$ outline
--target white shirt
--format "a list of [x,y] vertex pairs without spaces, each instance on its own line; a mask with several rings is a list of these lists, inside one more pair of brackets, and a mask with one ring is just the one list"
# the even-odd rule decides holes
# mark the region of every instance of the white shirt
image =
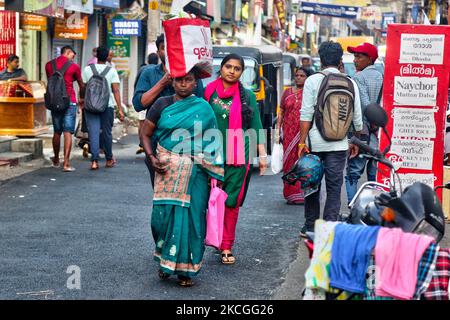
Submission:
[[[313,119],[315,106],[317,101],[318,92],[324,76],[323,74],[317,73],[306,79],[303,90],[302,104],[300,118],[301,121],[307,121],[311,122]],[[311,143],[310,150],[314,152],[345,151],[349,148],[347,137],[340,141],[328,141],[324,140],[314,122],[309,132],[309,136]],[[355,89],[353,124],[356,131],[361,131],[363,127],[362,113],[361,108],[360,97],[358,87],[354,80],[351,80]],[[341,72],[335,68],[328,68],[322,71],[328,72],[337,73]],[[307,138],[305,142],[309,144],[309,139]]]

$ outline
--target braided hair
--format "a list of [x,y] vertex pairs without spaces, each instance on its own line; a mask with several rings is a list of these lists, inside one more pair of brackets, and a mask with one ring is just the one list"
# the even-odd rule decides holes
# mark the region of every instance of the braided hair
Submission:
[[[253,109],[248,105],[247,100],[247,96],[245,92],[245,89],[241,82],[242,81],[238,81],[239,89],[241,104],[242,124],[242,128],[244,129],[248,129],[250,127],[250,123],[253,115]],[[245,65],[244,60],[240,55],[232,53],[224,57],[224,58],[221,63],[221,68],[230,60],[238,60],[240,63],[243,71],[245,69]]]

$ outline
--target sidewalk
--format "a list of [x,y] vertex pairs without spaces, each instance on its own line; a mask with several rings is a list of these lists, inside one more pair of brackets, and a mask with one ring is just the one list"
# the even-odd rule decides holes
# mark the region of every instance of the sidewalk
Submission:
[[[6,169],[2,169],[0,172],[0,185],[9,180],[27,173],[44,168],[53,166],[50,157],[53,157],[52,141],[51,141],[53,134],[53,129],[51,125],[49,131],[46,135],[39,137],[44,140],[43,158],[34,160]],[[128,135],[135,134],[136,136],[138,131],[137,122],[133,114],[134,110],[130,112],[131,118],[126,118],[122,124],[117,118],[116,118],[112,132],[113,134],[113,144],[119,143],[122,138]],[[83,159],[82,153],[82,149],[79,148],[77,144],[77,139],[73,137],[72,149],[71,154],[71,159]],[[62,136],[61,143],[61,162],[63,159],[63,153],[64,139]],[[136,149],[138,144],[136,140]]]

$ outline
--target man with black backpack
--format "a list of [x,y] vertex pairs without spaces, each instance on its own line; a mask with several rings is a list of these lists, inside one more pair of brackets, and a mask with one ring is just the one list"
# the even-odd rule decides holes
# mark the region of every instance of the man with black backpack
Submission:
[[82,98],[84,89],[84,85],[81,76],[81,70],[79,66],[73,62],[76,53],[72,47],[68,46],[61,47],[61,55],[57,58],[48,62],[45,67],[48,81],[45,97],[45,103],[47,108],[51,111],[54,133],[52,142],[54,153],[52,160],[54,168],[60,166],[59,154],[60,150],[61,136],[64,132],[64,161],[63,168],[64,172],[71,172],[76,170],[70,166],[70,156],[72,145],[72,136],[75,130],[77,107],[77,101],[73,83],[77,81],[80,91],[80,104],[84,103]]
[[100,142],[105,151],[106,163],[106,168],[112,168],[115,164],[112,151],[112,129],[114,122],[114,115],[115,105],[117,105],[119,110],[119,120],[124,121],[124,115],[121,102],[119,86],[120,86],[120,79],[116,70],[106,64],[109,53],[109,49],[105,47],[97,47],[97,63],[86,66],[83,71],[82,77],[86,85],[84,104],[82,107],[85,114],[90,142],[91,158],[91,170],[96,170],[99,168],[98,163],[99,156]]
[[[327,195],[324,211],[324,220],[331,221],[337,221],[341,205],[341,190],[343,183],[343,176],[347,155],[350,150],[350,158],[356,157],[358,150],[357,146],[349,145],[347,135],[353,125],[357,136],[362,129],[363,125],[359,92],[356,83],[337,69],[342,60],[343,50],[340,44],[330,41],[321,44],[319,50],[322,67],[322,71],[310,76],[305,82],[304,86],[300,120],[299,158],[309,152],[318,156],[323,163]],[[320,218],[320,185],[319,190],[305,197],[305,224],[301,231],[301,236],[306,236],[307,231],[314,231],[315,220]]]

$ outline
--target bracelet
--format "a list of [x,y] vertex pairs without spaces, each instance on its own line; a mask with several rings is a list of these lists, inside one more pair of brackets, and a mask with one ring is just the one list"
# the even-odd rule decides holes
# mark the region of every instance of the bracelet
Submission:
[[258,157],[263,158],[267,158],[267,155],[261,155]]
[[298,146],[300,148],[306,147],[306,144],[304,143],[299,143]]

